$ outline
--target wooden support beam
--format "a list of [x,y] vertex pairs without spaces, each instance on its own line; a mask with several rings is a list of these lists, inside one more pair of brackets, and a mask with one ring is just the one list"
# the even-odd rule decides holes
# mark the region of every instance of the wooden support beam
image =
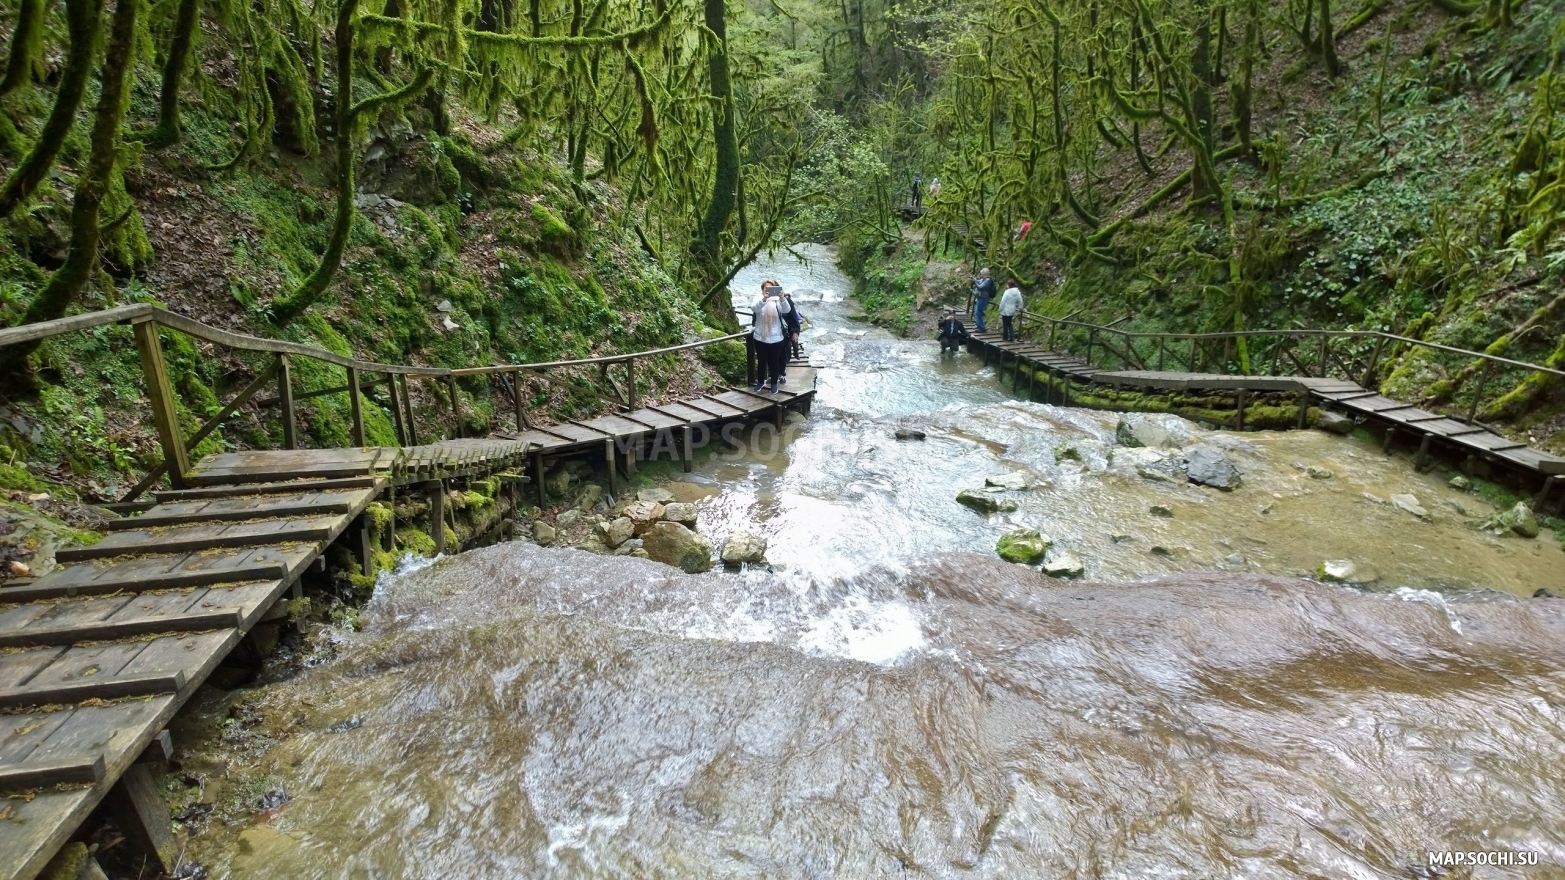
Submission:
[[540,508],[547,507],[547,491],[545,485],[544,461],[542,450],[535,450],[532,455],[532,474],[536,484],[538,504]]
[[1428,460],[1428,454],[1433,435],[1429,434],[1425,434],[1421,440],[1415,460],[1415,470],[1420,472],[1424,470]]
[[1485,359],[1484,365],[1480,373],[1477,385],[1466,420],[1466,424],[1470,425],[1474,424],[1479,405],[1492,369],[1493,361]]
[[513,403],[515,414],[515,424],[517,433],[522,433],[530,427],[524,406],[520,370],[510,374]]
[[1245,422],[1246,394],[1245,389],[1238,389],[1236,395],[1236,430],[1241,432],[1245,430]]
[[620,490],[620,484],[616,454],[613,438],[607,438],[603,441],[605,460],[610,480],[610,494],[618,497]]
[[626,361],[627,403],[630,410],[634,411],[637,407],[637,402],[638,398],[634,366],[635,361],[633,357]]
[[681,446],[682,468],[685,473],[691,472],[693,464],[692,431],[691,425],[687,424],[681,427]]
[[171,733],[166,728],[154,736],[134,763],[141,764],[161,764],[166,763],[171,759],[173,754]]
[[445,509],[446,495],[444,483],[437,480],[426,484],[430,503],[430,525],[435,546],[435,555],[439,555],[445,551]]
[[411,445],[405,425],[399,386],[395,375],[388,375],[388,379],[394,428],[399,446],[406,446]]
[[360,379],[358,368],[347,367],[351,419],[352,441],[354,445],[362,448],[367,445],[366,434],[362,406],[362,394],[359,383]]
[[284,447],[290,450],[297,449],[295,404],[291,379],[291,368],[288,355],[282,353],[278,358],[278,379]]
[[176,400],[170,383],[158,333],[158,325],[150,320],[142,320],[132,325],[140,357],[152,412],[170,482],[175,489],[184,488],[186,476],[190,470],[184,438],[179,424]]
[[159,795],[152,772],[146,765],[137,764],[131,766],[108,793],[105,802],[117,825],[131,844],[167,875],[175,869],[178,854],[177,843],[172,831],[169,808]]
[[368,577],[372,575],[374,564],[371,529],[372,523],[369,514],[360,514],[350,528],[352,547],[356,552],[361,569],[361,575]]
[[21,790],[46,787],[60,784],[77,785],[92,785],[100,782],[105,774],[105,761],[102,754],[90,757],[83,755],[51,757],[32,757],[22,762],[0,765],[0,788],[11,790]]
[[406,408],[406,425],[407,437],[405,445],[412,446],[419,446],[419,441],[416,426],[415,412],[406,375],[399,376],[401,387],[401,399]]
[[1298,392],[1297,399],[1298,413],[1296,425],[1297,429],[1302,429],[1306,427],[1308,417],[1309,397],[1308,390],[1302,389]]
[[453,419],[453,424],[450,435],[453,438],[458,439],[462,437],[462,427],[459,394],[455,374],[448,374],[446,378],[448,390],[450,396]]
[[1391,451],[1396,435],[1396,427],[1387,427],[1384,434],[1383,447],[1383,453],[1389,455]]
[[396,548],[396,527],[395,486],[388,486],[386,493],[386,499],[389,515],[385,533],[382,537],[382,550],[386,552],[394,552]]

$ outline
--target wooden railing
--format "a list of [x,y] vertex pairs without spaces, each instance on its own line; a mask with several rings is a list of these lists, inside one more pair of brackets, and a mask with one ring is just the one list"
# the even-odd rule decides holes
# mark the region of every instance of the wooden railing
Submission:
[[1565,379],[1563,370],[1380,331],[1303,329],[1226,331],[1206,333],[1134,332],[1115,327],[1131,316],[1106,325],[1021,311],[1018,321],[1019,334],[1031,322],[1031,333],[1050,350],[1074,354],[1103,369],[1144,370],[1276,376],[1293,375],[1350,379],[1369,390],[1378,390],[1381,372],[1387,364],[1398,362],[1414,349],[1424,349],[1468,361],[1474,381],[1465,421],[1474,424],[1486,390],[1497,379],[1510,379],[1512,387],[1528,373]]
[[[405,446],[419,445],[419,430],[407,382],[416,378],[445,385],[453,412],[448,436],[461,437],[462,425],[457,379],[467,376],[489,376],[502,380],[512,401],[518,431],[531,427],[522,390],[522,376],[551,380],[546,371],[577,367],[598,367],[600,382],[593,390],[604,398],[611,389],[626,407],[635,409],[639,395],[634,361],[687,350],[744,337],[744,332],[654,350],[592,358],[454,369],[378,363],[344,356],[313,346],[228,332],[152,305],[138,304],[91,312],[56,320],[0,329],[0,347],[45,339],[114,324],[130,324],[139,353],[144,380],[164,461],[121,498],[121,503],[133,501],[165,475],[174,488],[182,488],[190,468],[189,453],[275,380],[277,397],[256,402],[258,406],[276,406],[280,412],[284,448],[298,448],[297,403],[302,400],[344,393],[349,399],[352,443],[366,446],[363,397],[365,392],[384,385],[389,389],[388,405],[398,442]],[[158,331],[171,330],[233,350],[269,354],[272,359],[244,388],[186,439],[180,426],[177,403]],[[344,368],[346,382],[341,386],[296,393],[292,362],[301,357]],[[610,365],[625,366],[625,386],[619,388],[609,376]]]

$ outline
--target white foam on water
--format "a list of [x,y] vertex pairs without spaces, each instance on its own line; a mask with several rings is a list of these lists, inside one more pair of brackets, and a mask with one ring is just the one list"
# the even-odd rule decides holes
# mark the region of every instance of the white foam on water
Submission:
[[550,867],[559,867],[558,853],[563,850],[572,849],[585,849],[594,837],[613,837],[626,828],[629,823],[629,815],[608,815],[606,816],[591,816],[578,823],[552,825],[548,831],[547,857]]
[[1439,608],[1443,611],[1451,628],[1458,634],[1463,634],[1460,619],[1443,594],[1428,590],[1405,587],[1398,588],[1388,595],[1392,597],[1404,601],[1418,602],[1431,605]]
[[921,624],[913,609],[901,602],[868,600],[851,596],[848,601],[810,622],[807,630],[799,639],[797,647],[805,652],[820,655],[841,657],[888,667],[905,656],[926,646]]

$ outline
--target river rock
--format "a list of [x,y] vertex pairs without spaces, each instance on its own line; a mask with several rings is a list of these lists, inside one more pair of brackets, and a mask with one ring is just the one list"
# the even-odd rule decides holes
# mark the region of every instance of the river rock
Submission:
[[1393,494],[1389,499],[1392,505],[1420,519],[1429,519],[1429,513],[1421,504],[1415,495],[1408,494]]
[[558,528],[562,529],[566,529],[570,528],[576,524],[582,519],[583,515],[581,511],[576,509],[570,509],[560,513],[556,516],[555,523]]
[[535,542],[541,546],[551,546],[557,538],[557,531],[555,527],[546,522],[540,520],[533,524],[533,537]]
[[711,544],[706,538],[677,523],[665,522],[655,522],[642,534],[643,548],[650,558],[679,568],[688,573],[704,572],[711,568]]
[[1153,447],[1178,448],[1190,441],[1191,437],[1187,424],[1182,418],[1169,414],[1147,413],[1130,413],[1121,416],[1116,427],[1115,440],[1118,445],[1129,447]]
[[1496,527],[1504,530],[1508,530],[1522,537],[1529,538],[1534,538],[1538,537],[1540,530],[1536,516],[1529,506],[1524,502],[1517,502],[1511,509],[1495,517],[1494,522]]
[[1018,510],[1017,503],[1013,500],[999,497],[990,492],[969,489],[961,491],[956,498],[958,502],[984,514],[989,514],[1002,511],[1006,512]]
[[603,496],[603,488],[595,483],[588,483],[577,499],[576,506],[578,510],[587,511],[595,507]]
[[747,531],[735,531],[725,540],[721,553],[721,561],[727,565],[760,564],[765,562],[765,554],[768,546],[765,538]]
[[1155,482],[1171,483],[1176,482],[1175,478],[1170,474],[1149,465],[1136,465],[1136,473],[1144,479]]
[[1222,451],[1210,446],[1196,446],[1185,455],[1187,479],[1191,482],[1224,490],[1231,490],[1240,484],[1241,478],[1239,471]]
[[1152,515],[1161,517],[1170,518],[1174,516],[1173,511],[1168,506],[1159,504],[1150,506],[1149,511]]
[[1049,539],[1044,537],[1035,529],[1025,528],[1012,531],[1001,537],[996,546],[997,553],[1005,560],[1021,564],[1033,564],[1044,558],[1052,543]]
[[627,506],[624,511],[624,515],[631,519],[635,526],[635,531],[638,535],[646,533],[653,525],[663,520],[667,509],[663,504],[650,501],[639,500]]
[[613,551],[615,556],[628,556],[633,555],[638,551],[645,555],[643,540],[639,538],[630,538]]
[[926,439],[926,433],[921,430],[909,428],[897,428],[894,433],[895,439],[900,440],[910,440],[921,441]]
[[1303,472],[1312,479],[1323,480],[1332,479],[1334,476],[1334,472],[1328,469],[1316,465],[1297,462],[1293,465],[1295,469]]
[[1459,491],[1466,492],[1472,490],[1472,482],[1468,477],[1459,474],[1451,478],[1448,482],[1448,486],[1453,489]]
[[672,502],[665,505],[664,510],[664,520],[678,523],[692,529],[697,525],[697,513],[695,505],[691,503]]
[[1546,587],[1539,587],[1532,595],[1533,598],[1561,598],[1561,596]]
[[986,487],[1008,490],[1024,490],[1028,488],[1028,481],[1024,474],[1013,472],[1000,475],[986,477],[985,481]]
[[1355,427],[1354,419],[1333,412],[1321,410],[1315,426],[1324,431],[1341,436],[1351,434]]
[[672,492],[660,487],[647,487],[637,491],[636,496],[637,500],[666,505],[676,500]]
[[1373,573],[1350,560],[1328,560],[1321,563],[1316,572],[1317,576],[1321,581],[1332,583],[1352,584],[1369,583],[1379,579]]
[[562,467],[546,479],[545,485],[548,492],[556,497],[563,497],[568,494],[574,475],[569,471]]
[[1081,559],[1072,551],[1060,549],[1050,553],[1042,566],[1043,573],[1055,578],[1078,578],[1084,574],[1084,566]]
[[596,527],[595,531],[604,544],[611,549],[618,548],[634,536],[634,522],[627,517],[620,517],[615,519],[599,523]]

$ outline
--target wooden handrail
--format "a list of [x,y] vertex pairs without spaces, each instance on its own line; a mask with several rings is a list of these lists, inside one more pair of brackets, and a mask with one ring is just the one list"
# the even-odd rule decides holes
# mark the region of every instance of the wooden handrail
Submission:
[[591,358],[528,364],[507,364],[465,368],[456,368],[449,370],[450,374],[458,377],[513,372],[521,370],[534,370],[587,365],[624,363],[637,359],[702,347],[720,342],[747,337],[749,330],[736,333],[659,349],[616,355],[611,355]]

